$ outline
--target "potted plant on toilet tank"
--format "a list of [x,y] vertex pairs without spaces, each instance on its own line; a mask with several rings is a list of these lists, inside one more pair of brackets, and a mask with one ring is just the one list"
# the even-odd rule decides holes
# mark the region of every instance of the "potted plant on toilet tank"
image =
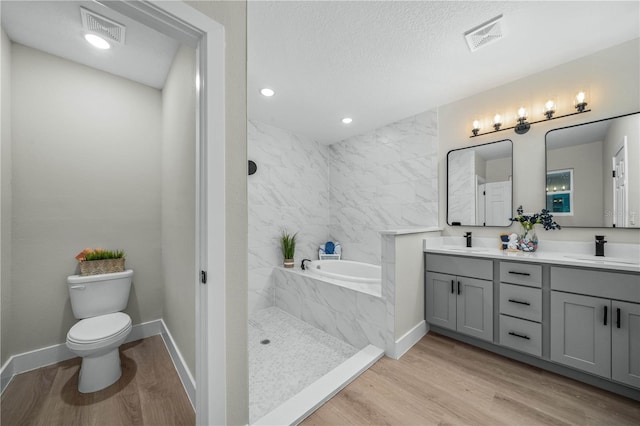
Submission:
[[80,276],[93,275],[120,272],[124,271],[124,261],[125,263],[124,251],[120,250],[106,250],[98,248],[94,249],[90,248],[86,248],[75,257],[79,261],[80,267]]
[[280,239],[280,243],[283,256],[284,260],[283,265],[286,268],[294,268],[294,256],[295,252],[296,242],[297,233],[290,235],[287,231],[283,231]]

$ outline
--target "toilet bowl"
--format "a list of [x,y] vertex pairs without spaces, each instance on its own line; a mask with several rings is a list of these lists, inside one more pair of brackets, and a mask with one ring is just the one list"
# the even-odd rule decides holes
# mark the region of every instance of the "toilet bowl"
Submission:
[[79,376],[78,389],[80,393],[91,393],[105,388],[116,382],[121,376],[119,346],[126,340],[132,329],[131,317],[120,311],[125,308],[128,300],[133,270],[128,270],[123,272],[88,276],[70,276],[67,280],[74,316],[80,320],[67,332],[66,345],[73,353],[83,358]]

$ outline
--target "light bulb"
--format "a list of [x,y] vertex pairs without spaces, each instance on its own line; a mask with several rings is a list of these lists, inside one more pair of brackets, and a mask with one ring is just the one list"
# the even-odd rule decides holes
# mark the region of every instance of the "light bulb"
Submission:
[[555,105],[553,100],[548,100],[545,104],[545,110],[547,111],[551,111],[553,110]]
[[473,129],[479,129],[479,122],[478,120],[474,120],[473,123]]
[[352,118],[348,117],[346,117],[341,120],[343,124],[349,124],[353,122]]
[[501,123],[501,116],[500,114],[496,114],[494,117],[494,123],[497,124]]
[[525,118],[526,116],[526,111],[524,107],[522,107],[518,109],[518,117],[521,118]]
[[576,99],[578,103],[583,103],[585,99],[585,93],[581,91],[576,95]]

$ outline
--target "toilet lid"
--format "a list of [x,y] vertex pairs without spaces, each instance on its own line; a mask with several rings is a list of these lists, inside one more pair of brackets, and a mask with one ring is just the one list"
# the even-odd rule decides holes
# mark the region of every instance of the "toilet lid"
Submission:
[[68,332],[68,339],[77,343],[88,343],[108,339],[108,338],[120,333],[131,325],[131,318],[126,314],[121,312],[118,312],[85,319],[84,319],[75,324]]

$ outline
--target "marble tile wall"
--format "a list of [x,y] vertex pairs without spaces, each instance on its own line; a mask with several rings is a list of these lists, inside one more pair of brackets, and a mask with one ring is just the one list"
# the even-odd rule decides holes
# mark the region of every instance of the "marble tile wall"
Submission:
[[257,172],[248,178],[249,232],[249,314],[274,305],[274,286],[270,276],[274,267],[283,264],[278,240],[283,228],[290,232],[299,232],[295,259],[297,264],[304,258],[317,259],[318,245],[329,240],[329,148],[314,141],[264,123],[248,121],[248,159],[257,163]]
[[302,272],[290,271],[283,268],[274,268],[273,277],[275,282],[276,306],[288,313],[323,331],[348,343],[359,349],[371,344],[383,349],[387,346],[388,335],[387,316],[387,309],[385,301],[380,297],[359,292],[332,284],[307,276]]
[[438,168],[437,111],[432,110],[377,129],[371,132],[330,145],[330,232],[333,239],[341,243],[344,259],[381,265],[381,243],[379,231],[395,227],[414,226],[438,226]]

